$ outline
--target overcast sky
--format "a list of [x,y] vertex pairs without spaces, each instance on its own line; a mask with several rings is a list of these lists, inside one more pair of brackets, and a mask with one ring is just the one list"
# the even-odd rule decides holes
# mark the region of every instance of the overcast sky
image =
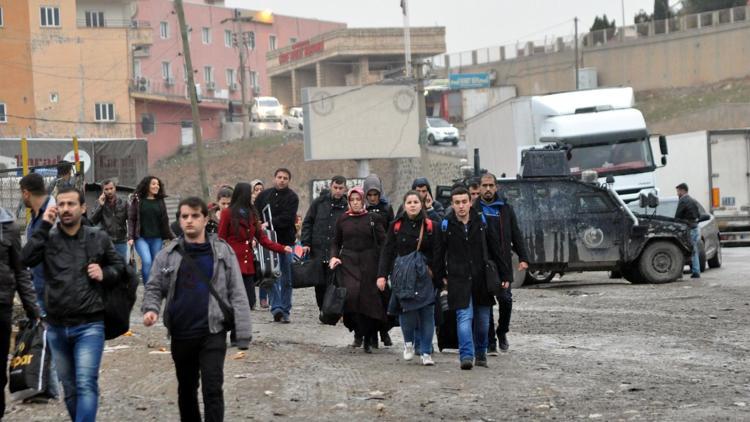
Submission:
[[[590,28],[595,16],[606,13],[609,19],[614,18],[619,26],[622,20],[622,5],[624,1],[626,24],[632,24],[634,15],[642,8],[649,13],[653,12],[653,0],[409,0],[411,26],[445,26],[448,53],[498,45],[513,44],[517,41],[543,40],[545,36],[562,36],[574,34],[573,17],[579,17],[579,30],[584,33]],[[402,26],[403,22],[399,0],[226,0],[226,6],[269,11],[280,14],[343,22],[352,27],[373,27]]]

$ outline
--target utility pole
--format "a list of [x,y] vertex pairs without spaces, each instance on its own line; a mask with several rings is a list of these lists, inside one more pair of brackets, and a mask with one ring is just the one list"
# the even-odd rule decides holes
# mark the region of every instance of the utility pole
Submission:
[[622,15],[621,13],[622,18],[621,25],[621,34],[620,32],[621,38],[621,42],[625,40],[625,8],[624,4],[625,0],[621,0],[621,9]]
[[238,9],[235,9],[232,18],[223,19],[220,23],[222,24],[230,20],[233,22],[233,30],[234,34],[233,39],[234,46],[239,50],[241,99],[242,139],[248,139],[251,135],[250,131],[249,114],[247,104],[247,97],[246,66],[248,42],[242,29],[241,22],[251,22],[253,17],[241,17]]
[[576,16],[574,19],[574,26],[575,30],[574,43],[575,67],[575,89],[578,90],[579,88],[579,66],[578,43],[579,43],[578,36],[578,19]]
[[187,29],[183,6],[183,0],[174,0],[175,9],[178,18],[183,47],[183,51],[187,73],[188,92],[190,97],[192,116],[192,127],[193,135],[196,146],[197,155],[202,198],[206,201],[209,197],[209,192],[204,162],[200,121],[200,117],[197,102],[197,95],[189,46]]
[[405,76],[407,79],[412,77],[412,73],[411,42],[410,37],[410,26],[409,19],[408,0],[401,0],[401,6],[403,13],[404,35],[405,57]]

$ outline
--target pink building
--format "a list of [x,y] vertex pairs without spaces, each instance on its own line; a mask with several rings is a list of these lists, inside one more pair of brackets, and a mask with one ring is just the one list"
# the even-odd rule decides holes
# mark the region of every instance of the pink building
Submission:
[[[330,22],[277,15],[266,12],[226,8],[220,0],[189,0],[184,3],[186,20],[189,27],[190,48],[196,86],[199,92],[203,139],[209,141],[219,139],[230,107],[239,112],[241,95],[238,44],[247,46],[247,96],[248,102],[253,96],[270,95],[271,90],[266,68],[266,53],[332,30],[347,27],[342,23]],[[136,129],[137,136],[147,138],[149,145],[149,164],[178,152],[180,147],[192,143],[191,113],[187,93],[187,79],[182,52],[182,44],[177,16],[171,0],[138,0],[135,20],[142,26],[150,26],[154,34],[149,44],[138,45],[132,50],[133,76],[130,92],[135,104],[135,117],[140,123]],[[250,22],[235,23],[232,19],[236,16],[251,18]]]

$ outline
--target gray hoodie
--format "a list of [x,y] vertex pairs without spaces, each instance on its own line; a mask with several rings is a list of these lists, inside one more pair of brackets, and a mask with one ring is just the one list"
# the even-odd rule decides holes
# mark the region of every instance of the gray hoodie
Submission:
[[382,196],[383,193],[382,188],[382,182],[379,177],[379,176],[373,173],[373,174],[368,175],[365,179],[363,183],[363,189],[365,194],[371,190],[376,190]]

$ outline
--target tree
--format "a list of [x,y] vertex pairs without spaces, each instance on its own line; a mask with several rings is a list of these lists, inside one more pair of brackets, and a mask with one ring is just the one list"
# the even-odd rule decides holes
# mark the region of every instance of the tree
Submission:
[[602,17],[596,16],[593,24],[590,29],[591,32],[605,29],[616,28],[616,23],[614,19],[610,22],[605,13]]
[[684,13],[689,14],[700,13],[717,10],[730,8],[739,6],[743,6],[747,4],[747,0],[683,0],[684,9],[683,7]]
[[653,20],[664,20],[670,18],[672,14],[669,7],[668,0],[655,0],[654,5]]
[[645,10],[641,9],[640,9],[638,13],[634,16],[634,24],[645,23],[649,22],[653,19],[653,15],[649,15]]

